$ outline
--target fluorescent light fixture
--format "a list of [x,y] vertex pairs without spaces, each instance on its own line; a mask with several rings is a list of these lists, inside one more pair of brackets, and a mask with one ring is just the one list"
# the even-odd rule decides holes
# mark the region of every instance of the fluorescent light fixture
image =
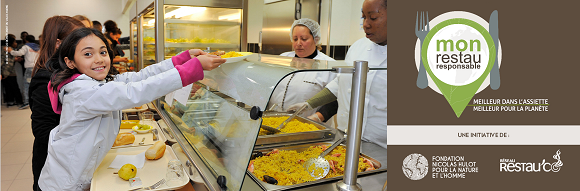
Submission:
[[240,20],[241,18],[240,13],[235,13],[231,14],[220,16],[217,18],[220,20]]
[[180,6],[180,8],[165,14],[165,18],[170,18],[174,16],[176,17],[174,18],[180,18],[184,16],[190,15],[201,12],[205,11],[208,8],[204,7],[190,7]]

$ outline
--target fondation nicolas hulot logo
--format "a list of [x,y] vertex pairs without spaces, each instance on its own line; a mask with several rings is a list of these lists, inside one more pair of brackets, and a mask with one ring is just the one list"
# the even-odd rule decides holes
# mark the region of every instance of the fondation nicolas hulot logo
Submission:
[[560,159],[560,155],[561,153],[559,149],[552,158],[556,160],[556,162],[550,163],[546,163],[546,159],[543,159],[542,162],[535,163],[531,162],[519,162],[514,159],[506,159],[504,158],[500,159],[500,172],[555,172],[559,172],[564,163]]
[[429,87],[433,90],[443,95],[450,105],[458,119],[474,95],[489,86],[494,90],[498,89],[500,85],[499,69],[501,61],[501,46],[499,45],[498,12],[492,11],[489,22],[474,14],[462,11],[454,11],[442,14],[429,21],[428,12],[417,13],[415,32],[417,39],[415,50],[415,60],[418,71],[417,86],[422,89]]

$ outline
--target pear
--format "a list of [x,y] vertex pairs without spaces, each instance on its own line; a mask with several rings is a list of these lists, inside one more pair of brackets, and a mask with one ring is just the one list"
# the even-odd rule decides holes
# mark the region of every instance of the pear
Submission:
[[137,172],[137,168],[134,165],[130,164],[126,164],[122,166],[118,172],[119,177],[125,180],[130,180],[128,179],[133,178],[135,177]]

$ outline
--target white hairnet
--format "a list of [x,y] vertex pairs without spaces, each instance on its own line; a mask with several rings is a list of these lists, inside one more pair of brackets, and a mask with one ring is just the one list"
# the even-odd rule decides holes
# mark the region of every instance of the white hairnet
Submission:
[[302,18],[302,19],[295,20],[291,28],[290,35],[291,41],[293,41],[292,35],[294,27],[298,25],[306,26],[310,31],[317,45],[319,45],[321,37],[320,26],[317,22],[311,19],[306,18]]

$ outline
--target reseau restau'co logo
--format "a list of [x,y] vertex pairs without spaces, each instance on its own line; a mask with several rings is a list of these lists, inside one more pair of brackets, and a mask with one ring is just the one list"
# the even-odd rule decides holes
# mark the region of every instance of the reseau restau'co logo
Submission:
[[499,162],[500,172],[559,172],[563,164],[560,158],[561,153],[559,149],[552,158],[556,160],[556,162],[550,163],[546,163],[546,159],[543,159],[542,162],[532,163],[534,162],[520,162],[515,159],[510,159],[502,158]]

